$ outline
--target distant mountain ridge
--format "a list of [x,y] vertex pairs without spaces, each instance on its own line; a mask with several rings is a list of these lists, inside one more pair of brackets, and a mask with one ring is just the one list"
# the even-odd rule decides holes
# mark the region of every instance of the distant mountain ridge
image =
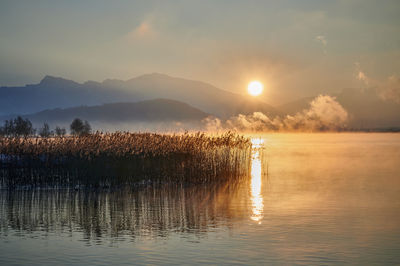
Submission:
[[[208,114],[185,103],[173,100],[165,99],[157,99],[148,101],[115,103],[93,106],[80,106],[78,107],[50,109],[32,114],[22,116],[37,124],[47,122],[52,124],[57,123],[69,123],[76,117],[93,122],[113,123],[140,122],[171,122],[200,121],[208,116]],[[3,119],[13,118],[5,116]]]
[[[80,83],[58,77],[46,76],[37,84],[28,85],[21,87],[0,87],[0,116],[4,117],[19,114],[29,115],[43,111],[59,108],[79,108],[73,110],[77,111],[86,106],[84,110],[93,110],[87,107],[115,103],[128,103],[153,100],[163,98],[185,103],[201,112],[213,115],[222,119],[226,119],[239,114],[250,114],[254,112],[261,112],[273,118],[278,115],[293,114],[309,108],[309,103],[316,97],[308,97],[279,106],[275,108],[254,97],[238,94],[220,89],[212,85],[202,82],[172,77],[162,74],[155,73],[143,75],[129,80],[106,79],[102,82],[90,81]],[[387,100],[382,100],[373,88],[361,90],[348,88],[339,93],[331,94],[348,111],[350,119],[349,128],[360,129],[390,127],[400,127],[400,104]],[[151,108],[158,108],[155,104]],[[54,114],[58,110],[51,110]]]
[[41,111],[46,109],[63,108],[85,105],[89,106],[108,103],[127,102],[133,102],[163,98],[171,99],[184,102],[205,112],[212,114],[221,118],[228,118],[234,115],[241,114],[247,114],[258,111],[271,115],[276,115],[280,112],[271,106],[260,100],[250,96],[242,95],[220,89],[203,82],[172,77],[162,74],[154,73],[144,75],[125,81],[112,79],[108,79],[102,82],[88,81],[82,84],[77,82],[57,77],[45,76],[40,83],[21,87],[0,87],[0,114],[4,115],[9,114],[27,114]]

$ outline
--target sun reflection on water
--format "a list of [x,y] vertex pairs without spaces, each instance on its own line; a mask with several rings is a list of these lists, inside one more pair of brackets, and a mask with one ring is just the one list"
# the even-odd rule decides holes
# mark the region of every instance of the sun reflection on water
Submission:
[[256,138],[251,140],[253,148],[252,152],[251,163],[251,194],[252,210],[252,214],[250,218],[254,221],[261,223],[261,219],[263,218],[263,199],[261,191],[262,183],[262,168],[260,156],[260,148],[262,147],[264,140]]

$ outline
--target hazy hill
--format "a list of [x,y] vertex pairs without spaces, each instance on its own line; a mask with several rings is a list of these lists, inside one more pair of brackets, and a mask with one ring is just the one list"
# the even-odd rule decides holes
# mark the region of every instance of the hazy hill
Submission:
[[277,107],[277,108],[283,112],[283,113],[292,115],[302,110],[307,109],[310,107],[310,102],[316,97],[306,97],[290,102],[289,102]]
[[[54,124],[55,123],[70,123],[73,119],[77,117],[93,122],[115,123],[136,122],[161,122],[176,121],[180,122],[187,121],[199,121],[208,116],[208,114],[187,104],[178,101],[166,99],[154,99],[156,100],[151,100],[132,103],[116,103],[93,106],[84,106],[61,109],[61,108],[45,110],[34,114],[24,115],[24,117],[29,119],[36,124],[46,122]],[[3,117],[3,119],[10,118],[12,117]]]
[[[364,90],[348,88],[334,95],[339,103],[347,110],[350,116],[350,122],[349,126],[353,128],[375,128],[396,127],[400,127],[400,104],[394,102],[389,100],[383,100],[377,95],[374,89],[370,89]],[[293,114],[309,107],[314,97],[308,97],[282,105],[278,108],[282,111],[288,114]]]
[[89,81],[82,84],[66,79],[47,76],[38,84],[31,85],[27,85],[23,87],[0,87],[0,114],[24,114],[36,112],[46,109],[59,108],[64,108],[83,105],[97,105],[106,103],[127,102],[134,102],[159,98],[167,98],[185,102],[208,113],[224,118],[241,113],[246,114],[256,111],[261,111],[268,114],[274,115],[279,113],[276,109],[265,103],[252,97],[233,93],[217,88],[207,83],[171,77],[166,75],[154,73],[137,77],[126,81],[118,80],[107,80],[100,82]]

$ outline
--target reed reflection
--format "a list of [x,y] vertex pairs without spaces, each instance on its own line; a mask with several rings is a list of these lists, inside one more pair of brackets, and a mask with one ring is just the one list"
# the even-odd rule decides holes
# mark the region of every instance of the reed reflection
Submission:
[[192,234],[199,237],[208,232],[210,228],[223,227],[231,228],[234,220],[245,219],[248,214],[246,205],[239,204],[247,194],[245,183],[236,182],[197,186],[171,185],[145,188],[136,190],[108,192],[92,191],[40,190],[0,191],[0,235],[5,235],[9,231],[19,232],[20,236],[38,232],[59,232],[64,233],[79,232],[87,242],[93,240],[97,242],[109,239],[125,240],[127,239],[165,237],[172,233]]
[[253,149],[252,148],[251,163],[251,194],[252,210],[252,214],[250,218],[254,221],[261,223],[261,219],[263,218],[263,207],[264,209],[263,199],[261,191],[262,185],[262,167],[260,155],[260,150],[262,147],[265,140],[255,138],[251,140]]

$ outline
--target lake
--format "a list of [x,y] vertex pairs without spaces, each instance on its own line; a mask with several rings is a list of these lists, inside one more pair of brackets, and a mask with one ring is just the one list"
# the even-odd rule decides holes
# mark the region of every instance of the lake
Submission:
[[112,191],[64,190],[0,190],[0,265],[79,265],[202,264],[243,264],[247,265],[282,264],[361,264],[400,264],[400,134],[382,133],[322,133],[318,134],[268,134],[251,136],[254,147],[251,164],[251,175],[233,183],[198,185],[164,185]]

